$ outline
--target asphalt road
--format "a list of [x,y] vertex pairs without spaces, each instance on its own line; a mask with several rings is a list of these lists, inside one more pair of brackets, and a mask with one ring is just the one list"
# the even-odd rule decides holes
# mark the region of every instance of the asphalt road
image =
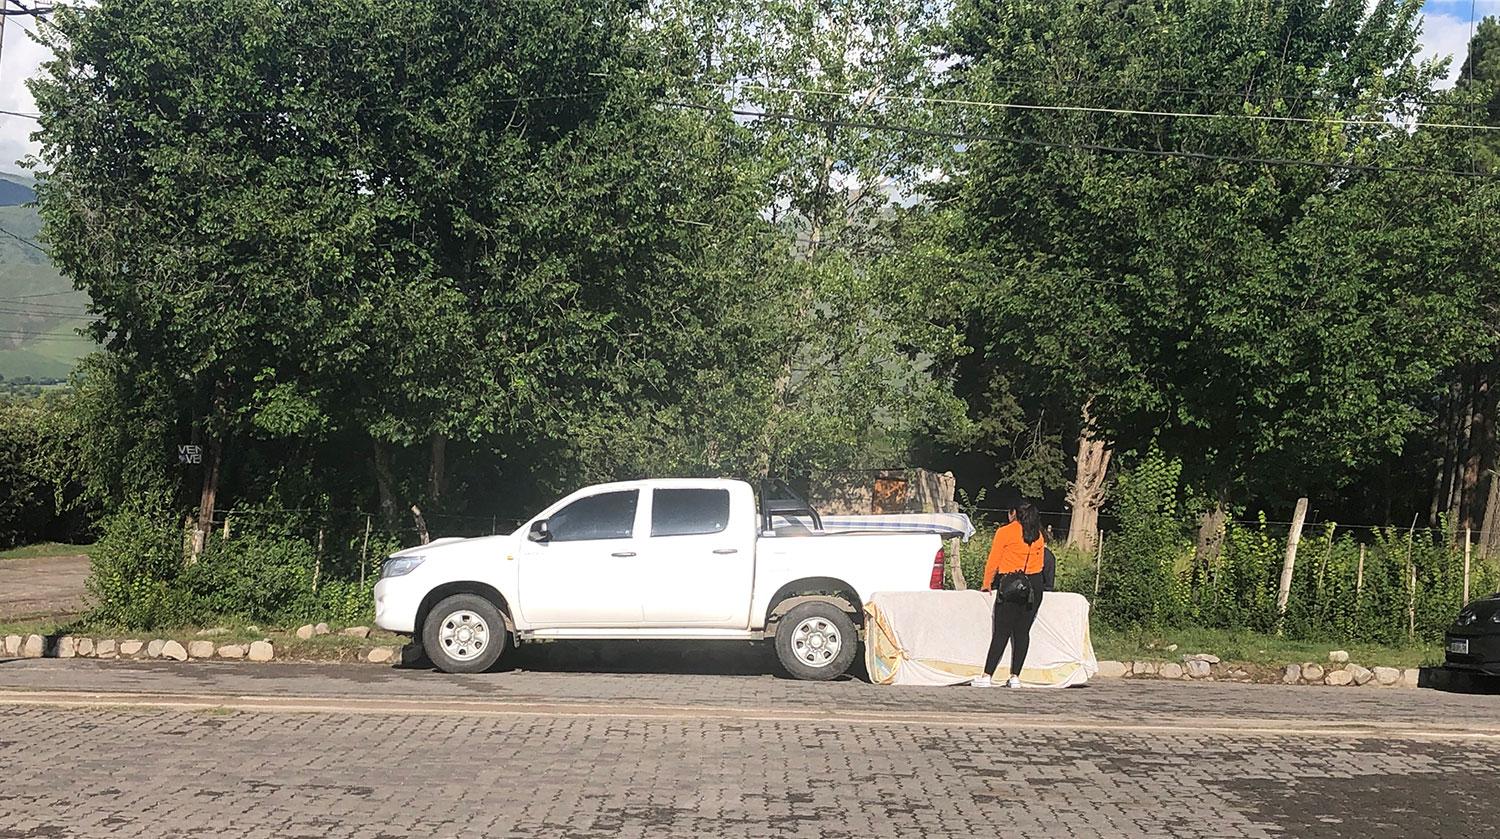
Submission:
[[464,677],[373,666],[29,660],[0,663],[0,836],[448,836],[639,837],[1134,836],[1247,837],[1490,834],[1500,785],[1500,697],[1413,690],[1112,681],[1064,691],[882,688],[854,680],[812,685],[764,675],[581,672],[556,667]]
[[0,620],[24,620],[45,617],[77,615],[85,610],[85,582],[91,569],[88,556],[60,556],[0,560]]

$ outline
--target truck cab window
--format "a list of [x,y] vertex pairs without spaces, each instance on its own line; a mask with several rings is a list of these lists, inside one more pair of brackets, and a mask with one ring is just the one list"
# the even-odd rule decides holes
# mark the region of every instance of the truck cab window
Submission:
[[639,491],[628,491],[603,493],[578,499],[548,518],[547,525],[552,541],[557,542],[631,538]]
[[730,494],[727,490],[709,489],[658,489],[654,491],[651,515],[651,537],[694,535],[719,533],[726,529],[730,515]]

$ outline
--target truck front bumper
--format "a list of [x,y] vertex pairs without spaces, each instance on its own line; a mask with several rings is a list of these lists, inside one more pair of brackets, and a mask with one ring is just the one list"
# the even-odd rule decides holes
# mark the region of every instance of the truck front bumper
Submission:
[[405,577],[382,578],[374,587],[375,623],[379,628],[392,632],[406,634],[416,634],[415,620],[421,599],[421,593],[418,586],[404,585]]

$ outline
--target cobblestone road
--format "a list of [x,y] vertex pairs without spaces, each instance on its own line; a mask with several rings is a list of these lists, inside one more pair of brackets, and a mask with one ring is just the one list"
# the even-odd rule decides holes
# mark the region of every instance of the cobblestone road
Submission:
[[0,663],[0,837],[188,836],[307,837],[493,836],[586,837],[1186,836],[1490,836],[1500,784],[1500,697],[1416,691],[1111,681],[1069,691],[901,690],[850,682],[814,685],[761,676],[514,672],[462,678],[376,667],[40,661]]

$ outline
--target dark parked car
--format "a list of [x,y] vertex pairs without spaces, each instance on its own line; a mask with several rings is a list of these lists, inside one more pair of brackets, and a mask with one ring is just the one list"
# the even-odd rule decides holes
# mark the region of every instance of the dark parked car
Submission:
[[1473,602],[1463,608],[1445,636],[1445,665],[1450,669],[1500,676],[1500,592]]

